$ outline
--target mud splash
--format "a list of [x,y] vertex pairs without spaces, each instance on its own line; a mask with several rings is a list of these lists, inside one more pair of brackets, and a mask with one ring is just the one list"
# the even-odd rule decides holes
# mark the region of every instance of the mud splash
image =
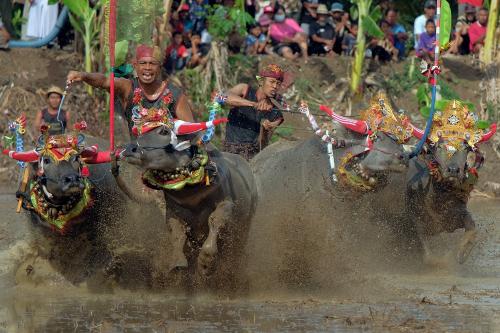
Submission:
[[[50,285],[15,285],[8,278],[9,268],[16,265],[15,257],[30,255],[29,243],[22,236],[26,221],[14,214],[13,194],[2,194],[0,198],[0,207],[5,214],[0,227],[2,240],[0,247],[2,268],[0,279],[3,291],[0,297],[0,331],[12,332],[65,331],[93,331],[110,332],[131,331],[188,332],[256,331],[261,332],[332,332],[497,332],[500,328],[500,294],[498,290],[498,280],[500,274],[500,220],[496,217],[500,214],[499,201],[473,200],[470,207],[477,221],[482,239],[465,265],[458,266],[447,260],[460,233],[442,236],[435,240],[443,249],[441,265],[430,267],[412,263],[405,269],[371,269],[371,273],[360,279],[345,280],[330,289],[312,288],[306,283],[302,291],[293,283],[293,292],[289,286],[271,292],[266,284],[252,283],[249,297],[232,299],[220,298],[215,295],[178,295],[140,291],[134,292],[115,289],[113,294],[92,294],[84,287],[79,288],[55,281]],[[338,272],[323,278],[327,280],[340,276]],[[290,251],[300,253],[302,247]],[[306,251],[301,258],[306,259]],[[297,283],[302,275],[297,275]],[[297,271],[306,271],[303,267]]]

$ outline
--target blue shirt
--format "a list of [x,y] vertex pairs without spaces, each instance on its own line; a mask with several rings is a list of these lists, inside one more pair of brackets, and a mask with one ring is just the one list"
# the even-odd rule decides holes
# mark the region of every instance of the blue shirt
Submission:
[[397,34],[400,33],[406,33],[405,29],[402,25],[398,24],[394,24],[391,28],[391,30],[394,36],[394,47],[399,50],[399,58],[403,58],[405,55],[405,41],[403,40],[398,39]]

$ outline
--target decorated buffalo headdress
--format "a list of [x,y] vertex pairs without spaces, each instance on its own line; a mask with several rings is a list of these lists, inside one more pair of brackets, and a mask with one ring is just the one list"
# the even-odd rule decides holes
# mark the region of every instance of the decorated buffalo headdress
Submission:
[[[84,146],[85,137],[81,132],[87,128],[86,122],[82,121],[74,125],[74,133],[68,134],[48,135],[48,126],[42,125],[40,129],[42,133],[39,138],[35,149],[28,151],[15,151],[7,149],[3,149],[3,154],[8,156],[18,161],[29,162],[37,162],[40,158],[39,172],[43,174],[43,160],[39,157],[46,156],[51,158],[54,162],[58,163],[62,161],[68,161],[73,155],[80,155],[84,163],[92,164],[105,163],[110,162],[112,153],[105,151],[99,151],[97,145],[89,146]],[[84,176],[88,176],[88,169],[83,166],[82,171]]]
[[369,108],[361,113],[361,120],[365,121],[368,127],[372,132],[381,131],[391,136],[400,144],[408,142],[412,136],[413,128],[411,125],[407,116],[399,113],[394,112],[385,94],[381,92],[372,98]]
[[[436,112],[433,119],[433,123],[428,140],[430,144],[434,145],[441,141],[445,144],[451,156],[456,151],[468,146],[472,149],[476,149],[479,143],[487,141],[495,134],[497,126],[494,122],[486,132],[477,127],[478,117],[472,112],[468,108],[465,104],[457,100],[452,100],[440,111]],[[413,135],[420,139],[423,135],[423,131],[415,128]]]
[[85,136],[80,133],[88,127],[85,122],[75,123],[74,128],[75,132],[71,134],[50,135],[48,131],[49,127],[44,125],[40,128],[42,133],[38,140],[36,148],[30,151],[14,151],[6,149],[2,152],[15,160],[27,162],[38,162],[37,177],[33,178],[29,183],[27,199],[24,202],[24,207],[35,212],[40,218],[44,225],[59,233],[64,234],[71,223],[81,216],[91,205],[93,200],[91,195],[92,187],[88,179],[82,179],[83,190],[79,197],[68,198],[66,203],[59,205],[52,204],[50,200],[53,196],[46,187],[46,177],[44,167],[44,162],[48,157],[56,164],[66,161],[77,155],[81,157],[80,161],[79,172],[82,177],[88,177],[89,173],[86,163],[100,163],[109,162],[110,158],[110,152],[99,152],[97,146],[85,147],[84,142]]
[[377,96],[373,97],[370,103],[370,107],[361,113],[361,119],[353,119],[341,116],[337,114],[332,110],[325,106],[321,105],[320,109],[325,112],[336,121],[348,129],[358,133],[372,136],[378,131],[386,133],[396,139],[398,143],[406,143],[412,136],[414,127],[411,124],[407,116],[394,112],[391,107],[387,97],[384,93],[378,93]]

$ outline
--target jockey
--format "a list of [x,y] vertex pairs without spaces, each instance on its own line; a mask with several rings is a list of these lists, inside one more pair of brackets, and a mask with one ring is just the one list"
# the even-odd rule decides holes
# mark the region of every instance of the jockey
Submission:
[[[124,108],[129,128],[131,135],[133,125],[132,116],[134,109],[141,110],[159,109],[166,110],[170,117],[184,121],[193,122],[193,117],[191,108],[185,95],[182,90],[167,79],[162,82],[161,75],[161,59],[159,47],[152,47],[144,45],[139,45],[136,50],[136,56],[133,63],[137,75],[134,79],[115,78],[115,87],[117,96]],[[67,83],[69,84],[82,81],[94,87],[109,90],[110,85],[109,78],[100,73],[93,73],[70,71],[67,77]]]
[[240,155],[249,160],[268,144],[269,139],[274,131],[283,121],[283,115],[281,110],[287,108],[278,92],[282,86],[285,75],[283,69],[279,66],[272,63],[261,70],[257,76],[258,88],[256,89],[245,83],[238,84],[229,90],[223,102],[231,107],[228,117],[229,121],[226,128],[226,136],[223,145],[224,151]]

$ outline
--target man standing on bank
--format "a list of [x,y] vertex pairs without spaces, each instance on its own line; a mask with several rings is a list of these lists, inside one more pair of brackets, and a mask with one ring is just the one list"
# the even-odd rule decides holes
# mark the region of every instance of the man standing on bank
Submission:
[[275,64],[270,64],[261,70],[257,76],[258,88],[256,89],[245,83],[238,84],[229,90],[226,95],[224,104],[231,107],[228,118],[228,123],[226,127],[226,134],[223,146],[224,151],[240,155],[249,161],[252,158],[262,149],[268,144],[269,139],[274,131],[283,121],[283,115],[280,110],[286,108],[282,98],[278,93],[282,85],[285,73],[281,67]]
[[[166,109],[172,118],[193,122],[193,117],[191,108],[186,97],[181,89],[168,80],[162,81],[161,76],[161,58],[159,48],[143,45],[139,45],[136,50],[136,57],[133,65],[138,77],[131,79],[119,78],[115,78],[115,87],[117,99],[119,98],[125,110],[125,116],[128,122],[130,134],[134,124],[132,120],[133,109],[138,107],[141,109]],[[91,73],[70,71],[67,77],[68,85],[77,82],[84,82],[96,88],[109,90],[109,78],[100,73]]]

